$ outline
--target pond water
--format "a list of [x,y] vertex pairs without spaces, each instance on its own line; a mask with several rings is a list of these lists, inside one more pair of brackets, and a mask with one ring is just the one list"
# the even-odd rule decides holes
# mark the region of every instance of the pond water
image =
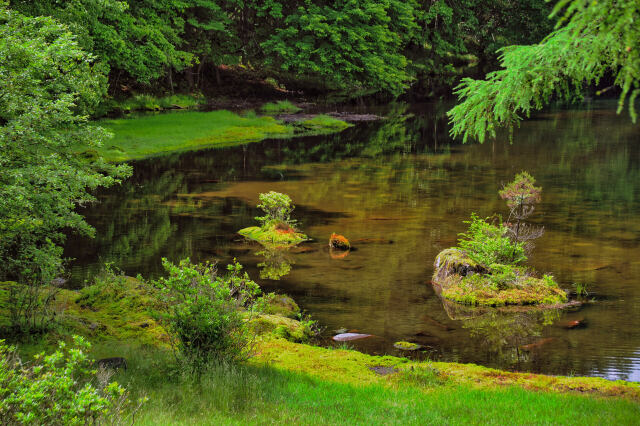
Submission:
[[[467,362],[521,371],[595,376],[640,381],[640,141],[640,127],[632,125],[627,115],[616,116],[613,106],[606,104],[580,110],[559,110],[537,115],[514,132],[512,145],[506,135],[482,145],[454,143],[447,135],[446,105],[393,105],[377,111],[390,117],[384,121],[360,124],[337,135],[289,140],[270,140],[240,147],[171,155],[134,163],[134,176],[124,185],[99,194],[100,203],[82,211],[97,230],[96,239],[69,238],[65,254],[76,259],[71,266],[72,282],[79,287],[109,261],[131,275],[159,276],[162,256],[175,261],[188,256],[194,261],[217,260],[223,265],[237,257],[264,289],[289,294],[326,329],[326,335],[340,328],[376,335],[368,339],[351,342],[356,349],[377,354],[398,354],[392,343],[403,339],[426,346],[421,356],[439,360]],[[525,311],[471,310],[443,303],[430,285],[434,258],[441,250],[454,245],[472,211],[484,216],[508,211],[496,192],[523,169],[535,175],[544,195],[531,220],[546,228],[529,261],[538,271],[552,273],[566,290],[576,283],[586,283],[591,302],[577,308],[539,312]],[[303,231],[316,240],[289,252],[265,253],[257,246],[240,240],[235,231],[254,224],[258,194],[272,190],[289,194],[297,205],[294,215]],[[327,241],[333,231],[349,237],[356,249],[341,259],[329,253]],[[581,327],[569,328],[570,321],[580,321]]]

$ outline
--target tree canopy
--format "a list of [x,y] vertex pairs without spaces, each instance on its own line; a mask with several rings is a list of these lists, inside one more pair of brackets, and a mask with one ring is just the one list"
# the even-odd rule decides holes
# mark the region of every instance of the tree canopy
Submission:
[[94,146],[105,142],[109,135],[102,129],[88,122],[87,116],[100,101],[106,90],[106,79],[103,66],[82,50],[68,28],[49,17],[26,17],[0,4],[0,145],[0,258],[0,280],[14,280],[26,283],[48,282],[60,271],[62,250],[59,245],[63,240],[62,230],[70,229],[89,234],[93,230],[74,209],[94,199],[87,190],[112,185],[130,172],[127,165],[110,165],[98,158],[82,158],[75,154],[79,147]]
[[553,11],[553,16],[558,18],[557,29],[538,44],[522,46],[511,46],[501,49],[501,64],[503,69],[488,74],[485,80],[464,79],[455,91],[462,102],[448,113],[452,126],[451,133],[455,136],[463,135],[464,141],[474,137],[481,142],[485,140],[486,135],[495,136],[497,128],[501,126],[513,127],[525,116],[529,116],[533,110],[539,110],[555,96],[565,99],[579,97],[584,84],[599,84],[603,78],[610,76],[613,82],[612,86],[620,90],[618,113],[627,103],[631,119],[635,122],[637,114],[633,105],[640,92],[640,4],[637,0],[559,0]]
[[277,79],[316,89],[390,93],[397,96],[411,86],[427,95],[439,87],[455,84],[463,75],[494,68],[496,64],[495,50],[511,44],[536,42],[551,30],[551,25],[546,16],[550,9],[544,0],[437,0],[426,2],[391,0],[343,0],[337,1],[315,0],[296,1],[286,0],[140,0],[11,0],[11,7],[29,16],[51,16],[68,25],[80,47],[110,67],[109,76],[113,86],[132,82],[144,87],[157,86],[162,78],[172,87],[176,77],[187,80],[191,90],[198,87],[202,70],[205,66],[237,65]]

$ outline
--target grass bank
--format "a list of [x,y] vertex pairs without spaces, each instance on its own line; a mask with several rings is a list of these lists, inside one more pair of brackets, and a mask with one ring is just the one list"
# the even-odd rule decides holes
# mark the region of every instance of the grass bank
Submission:
[[108,161],[118,162],[174,152],[243,144],[260,141],[269,138],[283,138],[297,136],[338,132],[350,126],[343,121],[332,118],[313,121],[288,124],[280,123],[272,117],[264,116],[260,117],[253,114],[240,115],[226,110],[207,112],[181,111],[128,118],[101,120],[97,123],[114,133],[114,138],[108,141],[96,151],[83,151],[85,155],[100,154]]
[[[149,401],[136,416],[136,424],[258,424],[281,423],[312,424],[601,424],[635,424],[640,416],[640,384],[594,378],[566,377],[507,372],[474,365],[436,362],[419,362],[391,356],[373,356],[350,350],[325,348],[289,341],[300,340],[299,322],[273,314],[263,316],[253,359],[239,366],[214,365],[198,379],[182,371],[169,350],[165,330],[154,318],[155,303],[150,289],[135,279],[121,277],[116,280],[102,279],[95,285],[79,291],[61,291],[56,299],[56,310],[61,312],[58,327],[38,342],[23,346],[23,353],[49,348],[59,338],[66,338],[72,333],[81,333],[94,342],[92,355],[96,358],[120,356],[127,358],[128,369],[119,371],[114,378],[129,389],[133,397],[148,395]],[[292,332],[282,333],[283,326]]]
[[[432,424],[606,424],[634,424],[638,418],[638,404],[628,399],[595,397],[584,395],[530,390],[518,385],[503,386],[497,383],[489,387],[478,387],[473,384],[450,381],[432,366],[381,376],[365,367],[360,374],[329,380],[318,374],[319,367],[329,362],[338,363],[356,355],[350,351],[325,349],[318,352],[322,357],[313,357],[306,363],[319,362],[313,373],[305,373],[277,364],[271,364],[259,356],[248,365],[212,367],[198,382],[188,375],[177,374],[163,367],[171,362],[169,355],[151,351],[132,351],[129,355],[131,368],[115,377],[136,396],[145,395],[150,399],[137,416],[137,424],[149,425],[164,424]],[[294,345],[288,349],[304,351],[304,345]]]

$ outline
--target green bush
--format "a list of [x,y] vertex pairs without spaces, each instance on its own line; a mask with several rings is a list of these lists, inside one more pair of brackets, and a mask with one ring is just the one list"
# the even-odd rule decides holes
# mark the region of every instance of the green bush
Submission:
[[153,283],[160,290],[161,298],[166,305],[168,312],[164,315],[175,350],[195,373],[203,372],[209,362],[236,361],[250,356],[252,340],[246,324],[247,320],[245,312],[253,313],[254,298],[261,292],[258,285],[250,279],[247,273],[242,273],[242,266],[236,262],[227,266],[228,274],[220,277],[214,264],[193,265],[186,259],[175,265],[163,258],[163,265],[170,275]]
[[137,410],[128,408],[130,403],[125,389],[116,382],[109,383],[108,374],[103,370],[91,370],[92,363],[85,353],[91,345],[79,336],[74,336],[74,346],[68,347],[64,342],[60,342],[57,350],[48,356],[43,353],[36,355],[33,363],[29,365],[22,364],[14,347],[7,346],[0,340],[0,424],[71,425],[83,425],[101,423],[105,421],[115,424],[124,420],[123,413],[125,409],[131,414]]
[[291,199],[288,195],[272,191],[268,193],[263,193],[259,195],[260,204],[256,206],[265,212],[265,216],[255,218],[258,222],[262,223],[263,227],[267,227],[281,223],[293,226],[294,222],[290,217],[291,213],[295,207],[292,203]]
[[507,235],[507,229],[503,224],[495,225],[490,223],[485,219],[481,219],[474,213],[471,217],[471,221],[465,221],[469,226],[467,233],[460,234],[461,237],[458,242],[459,248],[465,251],[470,258],[487,269],[490,269],[493,264],[509,264],[514,265],[526,261],[526,257],[522,243],[514,243]]

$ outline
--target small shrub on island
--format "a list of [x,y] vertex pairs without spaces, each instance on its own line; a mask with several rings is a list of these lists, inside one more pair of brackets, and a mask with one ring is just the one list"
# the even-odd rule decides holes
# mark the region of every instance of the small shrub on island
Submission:
[[257,217],[256,220],[261,223],[260,227],[255,226],[242,229],[237,233],[247,238],[258,242],[266,246],[282,246],[287,247],[296,245],[308,239],[307,236],[296,231],[295,226],[296,221],[290,217],[292,212],[295,207],[292,203],[291,199],[288,195],[272,191],[268,193],[263,193],[259,195],[260,203],[256,206],[261,209],[266,215]]
[[466,304],[496,306],[505,305],[556,304],[566,302],[568,297],[551,276],[545,275],[541,278],[537,278],[534,270],[522,265],[527,261],[526,250],[529,240],[540,235],[534,229],[523,224],[522,220],[533,212],[533,204],[539,201],[541,189],[533,186],[535,180],[524,171],[500,192],[501,197],[506,199],[511,211],[510,217],[517,221],[515,225],[502,223],[500,218],[496,224],[472,214],[467,233],[461,233],[457,247],[446,249],[436,257],[433,281],[441,290],[442,296],[453,301]]
[[541,201],[541,196],[542,188],[534,186],[535,180],[528,172],[522,172],[516,176],[512,182],[506,185],[499,192],[500,197],[505,200],[510,211],[506,225],[509,237],[516,243],[522,243],[525,250],[529,253],[534,247],[533,241],[544,234],[544,228],[535,226],[524,222],[535,211],[535,205]]

